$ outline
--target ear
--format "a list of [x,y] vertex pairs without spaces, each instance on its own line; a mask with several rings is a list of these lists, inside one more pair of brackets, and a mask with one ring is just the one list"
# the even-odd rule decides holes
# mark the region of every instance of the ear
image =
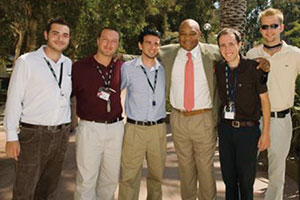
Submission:
[[139,41],[138,43],[138,46],[141,51],[142,51],[142,45]]
[[48,34],[47,31],[45,31],[43,32],[44,38],[47,42],[48,38]]
[[279,28],[281,33],[282,31],[283,33],[285,25],[283,24],[281,24]]

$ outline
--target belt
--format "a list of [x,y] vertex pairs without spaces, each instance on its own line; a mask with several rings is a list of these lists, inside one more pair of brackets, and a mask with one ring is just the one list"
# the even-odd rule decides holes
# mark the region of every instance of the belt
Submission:
[[290,114],[290,109],[288,109],[278,112],[271,112],[271,117],[280,118],[284,118],[289,112]]
[[165,120],[166,119],[162,118],[156,121],[138,121],[128,118],[127,117],[127,122],[132,124],[146,126],[150,126],[160,124],[165,122]]
[[259,122],[257,121],[242,121],[228,120],[222,119],[221,122],[231,126],[235,128],[246,127],[251,127],[258,126],[259,124]]
[[106,124],[110,124],[124,120],[123,119],[123,117],[118,117],[118,118],[111,120],[93,120],[93,122],[102,123]]
[[70,126],[70,123],[63,124],[54,126],[50,126],[38,125],[30,124],[22,122],[20,123],[21,127],[23,127],[35,129],[45,129],[51,131],[61,130],[66,128]]
[[207,108],[195,110],[190,111],[182,110],[174,108],[175,110],[185,115],[186,116],[191,116],[199,114],[206,112],[211,111],[211,108]]

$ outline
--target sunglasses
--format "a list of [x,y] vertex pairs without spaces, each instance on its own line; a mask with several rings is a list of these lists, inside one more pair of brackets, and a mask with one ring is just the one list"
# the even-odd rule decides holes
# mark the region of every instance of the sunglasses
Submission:
[[269,25],[261,25],[261,29],[263,30],[272,29],[277,29],[279,26],[279,24],[273,24]]

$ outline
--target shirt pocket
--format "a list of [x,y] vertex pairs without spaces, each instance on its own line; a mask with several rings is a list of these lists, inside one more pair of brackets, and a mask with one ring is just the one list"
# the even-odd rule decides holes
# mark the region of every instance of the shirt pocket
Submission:
[[62,89],[61,87],[62,92],[66,97],[70,96],[72,88],[72,85],[71,76],[69,75],[65,76],[63,76],[62,81]]

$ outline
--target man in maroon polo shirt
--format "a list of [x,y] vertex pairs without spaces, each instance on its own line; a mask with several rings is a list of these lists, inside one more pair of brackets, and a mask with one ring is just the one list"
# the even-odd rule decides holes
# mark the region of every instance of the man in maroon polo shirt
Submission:
[[119,60],[115,61],[113,57],[119,45],[119,34],[115,29],[109,28],[104,28],[100,33],[97,39],[98,50],[96,54],[83,59],[73,64],[72,73],[72,84],[73,94],[76,98],[77,105],[76,108],[77,114],[80,119],[76,132],[76,155],[78,171],[77,174],[76,186],[74,200],[93,199],[112,200],[119,178],[121,150],[124,128],[121,115],[122,111],[120,96],[120,69],[123,62]]

